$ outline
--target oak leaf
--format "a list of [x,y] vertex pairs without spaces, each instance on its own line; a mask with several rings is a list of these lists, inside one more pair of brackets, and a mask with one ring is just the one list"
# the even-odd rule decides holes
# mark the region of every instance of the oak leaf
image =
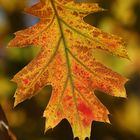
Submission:
[[88,13],[103,11],[97,3],[78,3],[71,0],[40,0],[40,2],[31,7],[25,9],[26,12],[40,18],[40,22],[29,28],[15,33],[16,37],[9,43],[9,47],[25,47],[29,45],[33,45],[41,48],[39,54],[26,66],[18,73],[14,76],[13,81],[17,83],[17,89],[15,95],[15,105],[23,101],[32,97],[44,87],[51,84],[52,86],[52,93],[51,98],[44,112],[44,116],[46,119],[45,130],[55,127],[62,119],[66,118],[69,122],[73,131],[74,137],[79,137],[80,140],[84,140],[86,137],[90,137],[91,124],[93,120],[105,122],[109,122],[108,115],[108,111],[104,105],[100,102],[94,94],[94,90],[99,90],[111,95],[125,97],[126,95],[124,85],[127,79],[106,67],[93,58],[95,48],[107,51],[113,54],[121,57],[128,58],[124,42],[121,38],[104,32],[84,22],[83,19]]

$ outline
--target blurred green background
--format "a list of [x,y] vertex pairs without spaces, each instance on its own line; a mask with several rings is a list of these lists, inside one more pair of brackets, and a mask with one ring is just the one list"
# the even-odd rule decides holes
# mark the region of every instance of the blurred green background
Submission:
[[[127,99],[119,98],[112,97],[98,91],[96,91],[96,95],[101,101],[109,110],[111,114],[109,117],[112,125],[99,122],[93,122],[92,127],[91,136],[90,140],[140,140],[140,0],[96,0],[103,8],[108,9],[106,12],[97,13],[89,15],[83,19],[90,24],[100,28],[104,31],[115,34],[122,37],[127,42],[127,46],[129,54],[131,60],[129,61],[124,59],[118,58],[107,53],[95,49],[94,53],[95,57],[107,66],[130,79],[125,85],[128,98]],[[69,124],[65,119],[57,126],[53,130],[49,130],[44,136],[44,119],[45,118],[41,117],[51,95],[51,86],[49,86],[44,89],[36,96],[31,99],[24,102],[19,105],[13,109],[13,103],[14,101],[13,96],[16,89],[16,84],[9,81],[13,76],[27,64],[35,57],[39,50],[29,45],[27,48],[6,48],[7,45],[10,39],[14,37],[13,33],[19,30],[24,29],[36,23],[39,19],[30,15],[24,14],[23,9],[27,6],[29,6],[37,2],[37,0],[0,0],[0,102],[7,117],[10,126],[16,135],[18,140],[72,140],[73,135]],[[95,2],[95,0],[88,0],[91,2]]]

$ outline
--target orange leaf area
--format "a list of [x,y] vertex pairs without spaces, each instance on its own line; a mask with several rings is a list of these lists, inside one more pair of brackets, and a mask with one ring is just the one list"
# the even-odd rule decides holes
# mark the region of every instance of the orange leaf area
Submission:
[[69,122],[73,131],[74,137],[79,137],[80,140],[84,140],[86,137],[90,137],[91,124],[93,120],[107,122],[109,122],[108,117],[108,111],[94,94],[94,90],[99,90],[111,95],[125,97],[126,95],[124,85],[127,79],[106,67],[94,59],[94,49],[99,49],[104,50],[121,57],[128,58],[127,52],[124,43],[121,38],[104,32],[84,22],[83,19],[88,13],[102,11],[104,10],[95,3],[77,3],[72,0],[40,0],[40,2],[33,6],[25,9],[25,11],[40,18],[40,21],[35,25],[27,29],[15,33],[16,37],[9,43],[9,47],[25,47],[28,45],[33,45],[41,48],[39,54],[26,66],[18,73],[14,76],[13,81],[17,83],[17,89],[15,95],[15,105],[23,101],[32,97],[44,87],[51,84],[53,88],[51,98],[44,112],[44,117],[46,117],[46,121],[45,130],[55,127],[62,119],[66,118]]

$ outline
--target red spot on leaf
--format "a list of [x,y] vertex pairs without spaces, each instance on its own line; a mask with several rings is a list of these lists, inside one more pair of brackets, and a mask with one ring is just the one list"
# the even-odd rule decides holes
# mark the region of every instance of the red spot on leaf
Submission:
[[61,116],[61,112],[59,110],[57,113],[58,118],[59,117]]
[[72,99],[72,96],[68,96],[68,94],[65,98],[65,101],[68,101]]
[[85,104],[81,103],[78,105],[78,110],[83,113],[83,114],[87,116],[91,116],[92,114],[92,113],[91,109],[86,106]]
[[83,119],[82,121],[84,126],[89,126],[89,125],[91,122],[91,120],[87,119]]
[[93,119],[94,121],[94,118],[92,110],[84,104],[82,103],[81,102],[78,106],[78,111],[79,109],[80,113],[81,111],[84,116],[82,120],[83,125],[86,127],[90,125],[92,121]]
[[67,95],[66,97],[65,95],[64,102],[66,103],[70,106],[72,106],[72,96]]
[[26,86],[29,82],[29,80],[27,79],[23,79],[23,82]]

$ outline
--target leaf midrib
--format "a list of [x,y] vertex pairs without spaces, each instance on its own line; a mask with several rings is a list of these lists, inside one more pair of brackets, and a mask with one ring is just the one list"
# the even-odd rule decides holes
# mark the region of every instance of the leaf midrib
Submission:
[[54,1],[55,0],[50,0],[52,7],[56,16],[57,21],[60,31],[60,35],[61,33],[64,48],[66,60],[68,72],[68,77],[70,81],[70,86],[71,84],[73,98],[75,106],[77,111],[77,116],[76,114],[77,118],[77,121],[78,119],[81,129],[82,132],[82,127],[81,126],[79,112],[78,111],[76,97],[74,91],[74,84],[72,76],[71,68],[70,64],[70,60],[69,55],[67,50],[68,48],[67,49],[67,44],[65,39],[64,32],[62,26],[61,20],[55,6]]

